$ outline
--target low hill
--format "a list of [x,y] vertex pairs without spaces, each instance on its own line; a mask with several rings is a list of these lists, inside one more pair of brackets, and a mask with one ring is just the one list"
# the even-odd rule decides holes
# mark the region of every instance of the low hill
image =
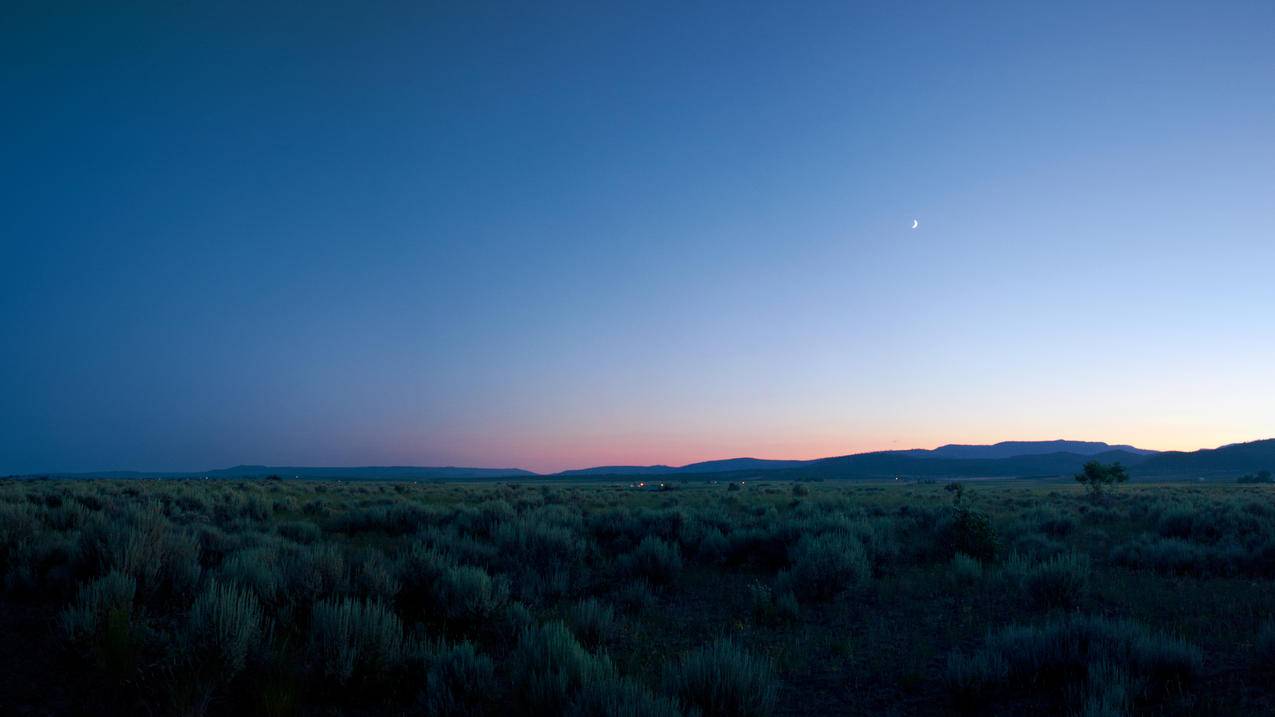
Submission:
[[774,460],[750,458],[732,458],[699,462],[678,467],[663,465],[641,466],[603,466],[563,471],[553,475],[564,477],[595,476],[603,475],[630,476],[678,475],[744,471],[766,471],[796,467],[812,462],[797,460]]
[[1114,445],[1102,442],[1063,440],[1051,440],[1049,441],[1005,441],[990,445],[948,444],[929,451],[911,451],[912,454],[943,458],[968,459],[996,459],[1030,455],[1039,455],[1057,453],[1068,453],[1089,456],[1115,451],[1122,451],[1133,454],[1144,455],[1152,455],[1157,452],[1122,444]]
[[792,477],[910,477],[1026,477],[1066,475],[1077,473],[1086,461],[1120,462],[1127,466],[1134,466],[1148,459],[1145,455],[1116,450],[1087,455],[1065,452],[1022,455],[1003,458],[947,458],[930,455],[913,455],[897,452],[870,453],[823,459],[790,471]]
[[1160,453],[1148,459],[1137,467],[1135,473],[1154,475],[1230,473],[1270,470],[1275,471],[1275,439],[1265,439],[1251,442],[1232,444],[1213,449],[1203,449],[1191,452],[1172,451]]

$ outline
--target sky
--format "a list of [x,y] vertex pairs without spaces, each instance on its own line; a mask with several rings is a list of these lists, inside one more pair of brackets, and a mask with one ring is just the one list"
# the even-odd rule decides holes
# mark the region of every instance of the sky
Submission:
[[0,473],[120,469],[193,470],[231,465],[453,465],[553,470],[603,464],[677,464],[724,457],[804,458],[948,443],[1070,438],[1182,450],[1275,436],[1275,4],[1268,2],[881,3],[640,2],[4,3],[0,8],[0,337]]

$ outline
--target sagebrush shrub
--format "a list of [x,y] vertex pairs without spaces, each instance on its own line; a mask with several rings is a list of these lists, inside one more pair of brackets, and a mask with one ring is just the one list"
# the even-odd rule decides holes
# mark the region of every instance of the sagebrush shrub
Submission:
[[1087,593],[1090,573],[1090,566],[1088,557],[1074,553],[1066,553],[1049,559],[1030,568],[1022,578],[1022,583],[1024,594],[1030,604],[1039,609],[1060,608],[1073,608],[1079,605]]
[[980,583],[983,577],[983,566],[979,561],[963,553],[957,552],[950,563],[950,575],[953,583],[957,588],[968,589]]
[[642,540],[636,549],[625,557],[625,563],[629,574],[640,576],[657,585],[663,585],[673,582],[682,569],[682,559],[678,546],[653,536],[649,536]]
[[1178,638],[1152,632],[1135,622],[1090,616],[1074,616],[1032,625],[1011,625],[988,636],[981,650],[968,656],[959,653],[949,656],[947,681],[956,698],[988,697],[993,691],[1015,688],[1044,687],[1065,692],[1088,674],[1091,667],[1105,664],[1121,670],[1139,690],[1133,698],[1148,698],[1166,694],[1174,684],[1179,686],[1199,673],[1203,662],[1202,651]]
[[261,547],[240,551],[232,554],[224,560],[218,573],[222,582],[239,586],[252,592],[262,602],[272,604],[282,601],[283,579],[278,568],[277,553],[273,547]]
[[311,544],[321,539],[322,533],[319,527],[313,523],[306,521],[292,521],[278,525],[277,530],[281,536],[302,544]]
[[337,600],[323,600],[315,604],[312,611],[308,647],[314,670],[324,679],[334,680],[337,684],[346,684],[356,678],[377,681],[399,667],[404,657],[404,637],[402,622],[388,607],[377,601],[364,601],[345,598]]
[[449,646],[442,646],[430,660],[425,689],[418,699],[418,705],[426,715],[450,716],[487,715],[497,695],[498,686],[495,676],[495,666],[490,658],[479,653],[472,643],[462,642]]
[[187,629],[188,646],[197,659],[212,661],[220,668],[224,679],[229,679],[243,669],[251,653],[258,648],[263,638],[264,618],[262,609],[256,597],[251,593],[231,585],[220,585],[212,581],[196,600],[191,609]]
[[81,588],[71,606],[61,613],[60,622],[63,633],[71,647],[82,656],[93,660],[108,673],[120,677],[130,674],[139,648],[138,628],[134,618],[134,602],[137,590],[136,579],[115,570]]
[[445,569],[434,584],[433,606],[435,611],[446,619],[471,624],[490,618],[508,599],[510,593],[503,579],[493,579],[484,569],[474,566],[453,566]]
[[614,609],[594,598],[589,598],[573,604],[567,613],[567,621],[573,632],[584,645],[593,648],[605,643],[611,636],[615,627]]
[[514,702],[530,714],[562,714],[584,685],[613,676],[614,670],[608,658],[592,654],[577,641],[565,624],[557,621],[524,631],[510,660],[510,669],[516,695]]
[[687,709],[697,709],[706,717],[760,717],[771,714],[776,704],[778,687],[770,664],[764,659],[739,648],[724,640],[693,650],[675,663],[666,666],[663,677],[663,690],[672,695]]
[[847,590],[860,586],[870,578],[871,568],[862,544],[858,539],[844,534],[833,533],[816,536],[803,536],[789,551],[791,566],[779,583],[779,591],[790,590],[800,599],[813,600],[828,600]]
[[74,601],[61,615],[61,627],[66,637],[73,642],[90,642],[100,636],[109,626],[122,624],[126,626],[131,623],[136,592],[136,579],[119,571],[113,571],[81,588]]

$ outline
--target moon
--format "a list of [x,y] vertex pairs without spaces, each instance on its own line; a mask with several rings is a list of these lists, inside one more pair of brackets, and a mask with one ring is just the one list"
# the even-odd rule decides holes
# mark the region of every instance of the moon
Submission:
[[911,229],[917,229],[919,225],[919,221],[915,219],[914,218]]

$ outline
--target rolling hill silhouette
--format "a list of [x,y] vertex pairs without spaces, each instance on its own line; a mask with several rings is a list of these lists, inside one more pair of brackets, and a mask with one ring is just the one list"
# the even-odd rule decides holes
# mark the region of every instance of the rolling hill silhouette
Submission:
[[67,477],[128,478],[245,478],[277,475],[286,478],[416,480],[486,480],[506,478],[593,478],[647,476],[715,477],[724,479],[769,478],[777,479],[921,477],[926,478],[970,478],[1049,477],[1076,474],[1087,461],[1122,462],[1135,476],[1217,475],[1275,469],[1275,438],[1188,452],[1157,452],[1126,445],[1064,440],[1003,442],[990,445],[949,444],[936,448],[870,452],[809,460],[776,460],[741,458],[706,461],[680,466],[603,466],[570,470],[547,475],[516,468],[381,466],[355,467],[299,467],[252,465],[192,472],[102,471],[57,475]]

